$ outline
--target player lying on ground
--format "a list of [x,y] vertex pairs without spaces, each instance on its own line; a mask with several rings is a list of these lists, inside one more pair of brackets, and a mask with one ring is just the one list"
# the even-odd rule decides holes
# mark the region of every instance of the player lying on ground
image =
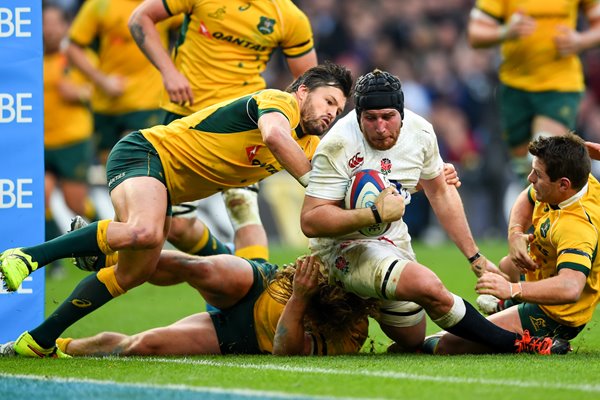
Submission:
[[278,270],[276,266],[229,255],[202,257],[188,255],[178,251],[162,251],[157,271],[148,281],[158,285],[170,285],[185,282],[196,288],[205,300],[218,307],[221,311],[202,312],[184,318],[168,326],[148,330],[131,336],[113,332],[104,332],[92,337],[79,339],[58,339],[57,344],[62,352],[75,356],[118,355],[122,356],[145,355],[252,354],[271,353],[281,355],[329,355],[359,352],[368,334],[368,315],[375,315],[377,302],[363,300],[338,288],[330,286],[319,270],[322,265],[313,257],[298,258],[295,264]]
[[[481,276],[475,289],[483,295],[477,300],[480,304],[483,296],[498,303],[498,299],[516,301],[521,304],[503,310],[490,316],[490,320],[500,326],[518,333],[527,330],[537,336],[557,337],[569,340],[577,336],[591,319],[600,297],[600,259],[596,256],[599,236],[597,228],[600,224],[600,183],[590,174],[591,162],[588,153],[590,146],[577,136],[570,133],[564,136],[540,138],[530,143],[529,152],[533,155],[532,170],[528,177],[531,186],[521,193],[512,208],[508,235],[509,255],[500,261],[500,268],[511,277],[511,282],[498,274],[485,273]],[[437,354],[476,353],[490,352],[489,348],[445,333],[441,338],[434,336],[426,340],[426,349]],[[523,283],[519,279],[520,274],[525,274],[526,279]],[[525,233],[532,225],[534,234]]]
[[[311,167],[309,156],[323,134],[343,110],[352,85],[351,71],[339,65],[327,63],[308,70],[289,87],[289,92],[269,89],[215,105],[173,122],[130,133],[113,147],[107,162],[107,180],[116,218],[95,222],[74,232],[34,246],[9,249],[0,254],[0,273],[8,291],[15,291],[30,273],[58,259],[70,257],[110,255],[118,250],[118,264],[86,276],[48,320],[28,332],[29,338],[43,354],[50,355],[55,351],[54,344],[62,332],[82,318],[110,301],[145,282],[153,273],[169,231],[171,218],[171,205],[208,197],[226,188],[246,187],[284,169],[306,184]],[[260,148],[254,158],[247,157],[245,148]],[[77,300],[82,298],[91,304],[87,308],[76,307]]]

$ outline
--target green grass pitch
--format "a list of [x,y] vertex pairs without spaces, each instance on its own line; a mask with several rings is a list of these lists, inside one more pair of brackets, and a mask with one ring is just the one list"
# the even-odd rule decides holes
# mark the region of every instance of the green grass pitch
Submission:
[[[12,358],[0,358],[0,392],[5,399],[33,398],[64,399],[86,398],[167,399],[302,398],[437,399],[442,400],[495,399],[581,399],[600,398],[600,317],[596,317],[572,344],[575,351],[567,356],[503,355],[461,356],[394,355],[382,354],[389,342],[373,322],[371,332],[375,353],[365,352],[354,356],[331,357],[214,356],[159,358],[99,358],[64,360],[47,360]],[[63,336],[75,337],[94,334],[105,329],[131,333],[169,323],[189,314],[203,310],[203,301],[194,290],[184,285],[165,288],[146,284],[113,301],[71,327]],[[441,278],[449,289],[474,303],[476,296],[474,289],[475,280],[464,257],[450,244],[432,247],[416,244],[415,249],[420,262],[431,267]],[[47,281],[47,313],[51,312],[66,296],[85,273],[72,267],[64,279]],[[506,244],[498,242],[482,243],[482,251],[496,263],[506,251]],[[278,263],[289,262],[302,253],[303,249],[272,249],[272,260]],[[429,320],[428,333],[439,330]]]

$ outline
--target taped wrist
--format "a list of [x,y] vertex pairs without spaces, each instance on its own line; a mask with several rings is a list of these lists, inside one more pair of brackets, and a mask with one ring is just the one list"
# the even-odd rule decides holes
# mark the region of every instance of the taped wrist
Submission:
[[307,187],[309,183],[310,171],[308,172],[302,176],[298,178],[298,180],[303,187]]
[[255,191],[243,188],[227,189],[222,194],[225,204],[227,212],[234,230],[235,231],[245,226],[254,224],[258,225],[262,225],[259,212],[258,203],[258,193]]
[[487,263],[487,258],[479,252],[477,252],[474,256],[469,258],[469,260],[471,267],[472,271],[479,277],[485,272]]

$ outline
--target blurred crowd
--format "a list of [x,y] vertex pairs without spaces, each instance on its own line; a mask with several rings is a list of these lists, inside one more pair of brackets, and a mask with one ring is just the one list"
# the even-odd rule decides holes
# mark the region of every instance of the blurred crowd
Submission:
[[[440,150],[444,159],[455,164],[464,183],[460,190],[471,226],[476,237],[504,237],[506,230],[503,200],[505,190],[511,177],[506,147],[501,138],[496,92],[498,81],[497,72],[500,61],[499,49],[473,50],[467,42],[466,29],[470,11],[474,4],[472,0],[297,0],[297,4],[305,11],[311,20],[320,61],[329,60],[347,65],[358,76],[374,68],[384,69],[400,77],[403,83],[406,107],[420,114],[432,122],[440,143]],[[578,134],[589,140],[600,141],[600,74],[600,48],[582,54],[588,89],[580,110]],[[411,204],[407,220],[413,236],[434,235],[436,231],[429,229],[435,224],[423,197],[417,196],[415,204]],[[269,78],[275,86],[283,86],[287,76],[280,63],[273,63]],[[600,174],[600,168],[596,164],[596,172]]]
[[[460,190],[474,235],[479,238],[505,237],[506,227],[503,199],[505,190],[511,178],[506,147],[502,140],[496,100],[497,71],[500,60],[498,49],[473,50],[466,41],[466,25],[474,0],[295,0],[296,4],[308,15],[312,25],[319,61],[328,60],[348,66],[356,77],[375,68],[386,70],[401,78],[405,95],[405,106],[428,119],[434,126],[439,140],[442,157],[457,167],[463,184]],[[582,54],[586,72],[587,91],[580,110],[578,134],[589,140],[600,141],[600,75],[593,73],[600,70],[600,48]],[[406,219],[413,237],[428,240],[436,240],[436,224],[424,196],[417,195],[409,207]],[[270,87],[285,88],[292,80],[282,57],[273,57],[267,69],[265,77]],[[277,211],[265,212],[265,225],[277,231]],[[64,6],[74,14],[84,0],[60,0]],[[270,239],[276,242],[279,235],[275,232]],[[278,203],[265,198],[263,203]],[[353,107],[350,101],[347,109]]]

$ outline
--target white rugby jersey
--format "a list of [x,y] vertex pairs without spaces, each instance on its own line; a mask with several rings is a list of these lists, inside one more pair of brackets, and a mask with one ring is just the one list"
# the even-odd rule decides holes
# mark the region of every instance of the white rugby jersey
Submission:
[[[443,161],[440,155],[437,140],[432,125],[422,117],[405,108],[403,123],[397,143],[390,149],[382,151],[371,148],[360,129],[354,110],[337,122],[320,142],[313,157],[311,174],[306,194],[313,197],[329,200],[341,200],[345,197],[352,175],[357,171],[363,169],[374,169],[379,171],[398,187],[399,191],[403,189],[413,194],[420,179],[431,180],[443,172]],[[410,239],[405,222],[401,220],[396,222],[380,237],[368,238],[357,232],[333,239],[311,239],[311,247],[319,247],[332,240],[360,239],[379,240],[383,237],[394,242],[403,248]],[[406,212],[410,212],[409,205]]]

